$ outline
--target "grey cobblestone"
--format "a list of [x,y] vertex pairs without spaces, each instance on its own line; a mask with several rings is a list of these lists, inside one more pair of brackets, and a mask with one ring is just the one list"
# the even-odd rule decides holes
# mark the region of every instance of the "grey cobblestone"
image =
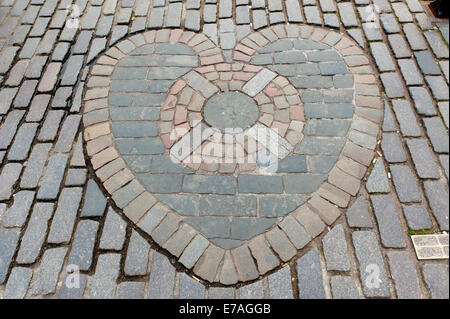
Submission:
[[200,13],[199,11],[191,10],[187,10],[186,12],[185,25],[186,29],[194,31],[199,31],[200,29]]
[[397,192],[399,198],[401,202],[419,202],[421,199],[418,186],[414,176],[411,170],[408,166],[400,165],[391,165],[390,170],[392,174],[393,182]]
[[378,67],[381,72],[388,71],[394,71],[395,67],[391,57],[390,56],[387,48],[385,44],[384,43],[374,42],[375,43],[371,43],[370,48],[375,59],[376,63]]
[[420,139],[410,139],[406,141],[417,172],[420,178],[439,178],[440,176],[437,165],[435,163],[432,155],[431,150],[427,144],[426,140]]
[[68,263],[72,265],[76,265],[80,268],[78,269],[86,271],[89,270],[92,264],[93,258],[94,248],[96,241],[99,224],[98,222],[87,220],[83,220],[78,223],[77,229],[74,236],[74,240],[72,244],[72,248],[69,256]]
[[184,180],[183,191],[189,193],[212,194],[230,195],[236,193],[236,180],[231,177],[197,176],[186,176]]
[[361,298],[354,281],[351,277],[343,276],[333,276],[330,281],[333,297],[335,299],[357,299]]
[[320,14],[318,8],[314,6],[307,6],[305,7],[304,8],[304,12],[306,21],[311,24],[315,24],[317,25],[321,24]]
[[423,82],[422,78],[419,71],[413,61],[414,60],[408,59],[400,59],[402,60],[398,60],[398,63],[402,74],[404,79],[405,79],[407,85],[421,85]]
[[35,80],[27,80],[22,83],[14,101],[14,107],[19,108],[24,108],[28,106],[35,91],[37,85],[37,81]]
[[380,75],[381,80],[385,89],[387,96],[391,98],[399,98],[404,96],[404,88],[401,81],[399,74],[391,72],[387,73],[384,73]]
[[403,211],[408,224],[409,228],[413,230],[417,230],[430,229],[432,226],[428,212],[424,206],[420,205],[413,205],[409,206],[403,206]]
[[239,193],[247,193],[260,194],[271,193],[271,194],[275,193],[277,194],[282,193],[283,189],[281,177],[264,177],[260,176],[240,175],[238,180],[239,188]]
[[33,99],[28,113],[26,117],[26,121],[29,122],[40,122],[42,119],[47,109],[51,96],[49,95],[36,95]]
[[285,267],[273,274],[268,277],[269,289],[269,294],[271,299],[293,299],[292,283],[290,267]]
[[449,156],[447,155],[441,155],[439,158],[439,159],[444,170],[444,172],[447,178],[448,181],[449,179]]
[[376,162],[367,182],[366,187],[369,193],[386,193],[390,192],[390,187],[386,173],[386,169],[383,161],[380,157],[377,162]]
[[449,293],[448,266],[441,264],[426,264],[422,266],[422,271],[427,286],[430,291],[432,299],[449,299]]
[[37,197],[39,199],[56,199],[58,195],[59,188],[62,182],[63,177],[66,166],[67,166],[68,156],[62,155],[54,155],[50,157],[50,158],[45,172],[41,184],[41,186],[38,192]]
[[14,253],[19,240],[19,232],[12,230],[13,231],[8,231],[0,233],[0,283],[2,284],[5,282],[8,271],[11,264]]
[[213,288],[215,287],[208,289],[208,299],[234,299],[235,295],[235,290],[232,288]]
[[383,136],[381,146],[384,154],[387,161],[391,163],[400,163],[406,161],[406,155],[403,149],[402,143],[400,138],[397,133],[384,133]]
[[262,281],[258,281],[258,282],[240,288],[239,290],[239,294],[241,299],[264,299],[264,293]]
[[106,206],[106,199],[93,179],[88,180],[88,185],[81,215],[83,217],[88,217],[103,216],[105,212]]
[[206,290],[204,285],[197,281],[196,281],[184,273],[181,273],[179,287],[180,285],[180,299],[203,299],[205,298]]
[[412,53],[409,49],[409,47],[406,42],[404,38],[399,34],[393,34],[388,36],[389,43],[391,47],[396,58],[405,58],[409,57],[413,54]]
[[439,67],[433,58],[430,52],[428,51],[420,51],[414,53],[417,62],[419,67],[423,74],[428,75],[438,75],[441,73]]
[[180,217],[172,213],[169,213],[161,222],[159,226],[158,225],[152,233],[152,237],[158,244],[163,245],[170,237],[173,233],[175,233],[179,226],[180,221]]
[[100,248],[110,250],[122,250],[125,240],[126,230],[127,225],[125,221],[111,208],[109,208],[103,229],[102,235],[100,241]]
[[286,262],[292,258],[295,254],[296,250],[292,243],[291,243],[286,235],[278,228],[275,228],[268,232],[267,233],[267,239],[276,253],[279,255],[282,260]]
[[433,97],[438,100],[448,100],[449,98],[449,90],[448,85],[442,76],[426,76],[425,79],[427,83],[431,90]]
[[251,255],[249,250],[246,246],[242,246],[237,248],[232,251],[232,255],[235,263],[239,279],[248,281],[249,280],[253,280],[258,278],[258,272],[254,263]]
[[303,19],[301,13],[300,7],[297,1],[291,0],[286,0],[285,4],[289,22],[303,22]]
[[38,139],[40,141],[46,142],[55,140],[59,126],[61,120],[64,115],[64,111],[60,110],[52,110],[50,111],[49,111],[43,124],[39,134]]
[[24,160],[27,158],[30,147],[35,135],[38,128],[38,124],[34,123],[26,123],[21,126],[18,131],[14,142],[12,145],[8,154],[8,160],[13,161],[19,161]]
[[411,23],[408,23],[403,25],[403,30],[411,47],[412,50],[425,50],[427,47],[424,38],[415,24]]
[[104,254],[99,256],[95,273],[93,279],[91,288],[89,292],[89,297],[92,299],[110,299],[114,298],[117,284],[116,283],[119,273],[121,256],[118,254]]
[[404,235],[402,231],[402,228],[393,197],[390,195],[376,195],[371,197],[372,203],[374,208],[374,212],[378,222],[381,239],[383,246],[393,248],[401,248],[406,246],[406,240]]
[[125,266],[124,270],[127,275],[133,276],[146,275],[147,271],[148,259],[150,248],[150,246],[137,232],[133,231],[130,240],[127,256],[125,262]]
[[442,38],[437,32],[433,31],[429,31],[424,33],[424,35],[428,42],[433,52],[438,59],[445,58],[449,59],[449,52],[448,48],[442,39]]
[[400,27],[394,15],[392,14],[381,14],[380,17],[380,21],[382,26],[386,33],[388,33],[388,34],[400,32]]
[[143,282],[124,282],[120,284],[119,285],[117,291],[118,298],[121,299],[142,299],[144,294],[145,283]]
[[446,199],[448,198],[448,192],[445,187],[444,184],[439,182],[425,181],[424,184],[425,192],[428,198],[429,203],[433,214],[437,220],[439,225],[442,230],[449,231],[449,203]]
[[341,17],[342,23],[343,23],[345,27],[353,27],[358,25],[357,22],[354,9],[351,3],[338,3],[339,12]]
[[65,243],[69,242],[72,235],[74,225],[81,199],[82,193],[82,188],[64,188],[61,192],[58,202],[57,208],[53,218],[52,223],[48,237],[48,243]]
[[414,106],[417,112],[421,115],[436,115],[436,111],[434,107],[433,108],[433,103],[430,95],[426,89],[422,87],[410,87],[409,90],[410,94],[414,101]]
[[72,56],[71,56],[66,64],[67,66],[61,80],[61,85],[73,85],[76,83],[78,75],[81,69],[83,61],[83,56],[79,55],[74,55]]
[[237,6],[236,9],[236,22],[238,25],[241,24],[249,24],[250,22],[250,16],[249,7],[247,6]]
[[29,158],[27,166],[25,169],[21,179],[20,186],[23,188],[32,188],[36,187],[45,165],[45,163],[48,157],[49,151],[51,147],[51,144],[36,144],[33,149]]
[[350,259],[348,254],[348,250],[343,227],[342,225],[337,225],[326,235],[322,241],[325,257],[327,270],[332,271],[350,271]]
[[419,299],[423,298],[423,296],[419,284],[418,276],[413,261],[409,255],[406,251],[398,251],[394,252],[388,252],[388,257],[391,274],[393,278],[396,289],[398,299]]
[[304,228],[296,221],[294,217],[288,215],[280,224],[280,226],[297,249],[303,248],[311,239],[311,238]]
[[298,280],[298,284],[300,299],[325,299],[325,292],[323,286],[322,270],[321,267],[319,253],[316,247],[309,251],[309,252],[299,259],[297,260],[296,265]]
[[43,256],[37,275],[37,279],[34,283],[32,287],[32,293],[35,295],[41,294],[44,295],[53,293],[56,291],[56,287],[59,275],[61,271],[64,260],[67,253],[67,248],[61,247],[63,248],[55,248],[46,250]]
[[[47,57],[43,56],[35,56],[31,61],[31,62],[25,74],[25,77],[29,79],[35,79],[41,77],[44,67],[47,61]],[[34,88],[35,82],[30,82],[30,87]],[[29,89],[29,94],[33,94],[33,90]],[[23,101],[21,107],[25,107],[26,105]],[[50,81],[49,86],[51,83]]]
[[357,228],[371,228],[373,227],[370,215],[369,210],[368,204],[364,196],[359,196],[352,206],[348,209],[346,214],[348,223],[350,227]]
[[28,290],[32,275],[32,270],[27,268],[20,267],[16,267],[12,269],[5,291],[4,299],[23,299],[25,296]]
[[87,177],[87,170],[85,169],[69,169],[67,173],[67,176],[65,182],[65,186],[82,186],[86,183]]
[[0,97],[2,102],[0,104],[0,114],[2,115],[7,114],[10,109],[13,100],[17,92],[17,88],[2,88],[0,91]]
[[8,209],[4,223],[4,227],[22,227],[25,223],[29,214],[35,196],[35,192],[31,191],[20,191],[13,195],[14,201],[13,205]]
[[53,214],[53,204],[49,203],[37,203],[34,207],[32,215],[25,232],[22,238],[20,248],[16,260],[19,264],[30,264],[35,262],[39,255],[43,245],[48,227],[48,223]]
[[[352,238],[356,256],[359,263],[360,274],[364,295],[367,297],[390,297],[389,284],[382,256],[377,243],[377,240],[374,233],[369,231],[357,231],[352,234]],[[367,267],[372,264],[378,267],[379,275],[379,285],[375,284],[369,276],[371,272],[366,272]]]
[[168,299],[173,298],[174,291],[175,277],[175,269],[170,263],[168,259],[164,256],[157,252],[153,252],[152,265],[150,273],[149,289],[147,293],[147,298],[156,299]]
[[7,163],[3,168],[0,175],[0,180],[4,181],[0,186],[0,200],[7,200],[11,198],[12,194],[12,188],[17,181],[22,170],[22,165],[17,163]]
[[59,137],[55,146],[55,151],[64,153],[69,152],[72,148],[75,136],[77,132],[79,123],[81,119],[81,116],[76,115],[72,115],[67,117],[63,124]]
[[15,110],[11,112],[10,112],[4,121],[2,126],[0,129],[0,149],[4,149],[8,148],[8,147],[12,141],[17,130],[18,125],[24,115],[24,111]]

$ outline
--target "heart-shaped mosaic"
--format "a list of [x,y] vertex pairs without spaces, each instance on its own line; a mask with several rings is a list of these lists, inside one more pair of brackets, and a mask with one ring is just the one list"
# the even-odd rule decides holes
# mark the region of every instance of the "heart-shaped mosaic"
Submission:
[[84,117],[86,149],[97,176],[115,203],[133,223],[151,236],[154,241],[178,258],[180,262],[203,279],[227,285],[252,280],[289,260],[313,238],[321,233],[325,224],[332,225],[353,196],[359,191],[360,183],[373,157],[382,116],[382,104],[373,69],[363,51],[348,37],[333,31],[309,26],[277,25],[252,34],[235,46],[231,61],[226,61],[222,52],[207,36],[178,29],[152,30],[123,40],[98,58],[91,70],[84,99]]

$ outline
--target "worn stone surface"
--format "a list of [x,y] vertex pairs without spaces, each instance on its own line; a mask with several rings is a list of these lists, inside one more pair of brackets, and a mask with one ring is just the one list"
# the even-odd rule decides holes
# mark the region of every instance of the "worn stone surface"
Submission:
[[361,298],[356,286],[352,278],[345,276],[333,276],[330,281],[333,297],[335,299],[357,299]]
[[406,246],[406,240],[404,235],[394,200],[391,195],[375,195],[370,197],[374,208],[374,212],[377,219],[378,224],[382,242],[384,247],[393,247],[398,248]]
[[428,198],[432,212],[436,219],[441,229],[448,231],[449,229],[449,202],[446,200],[448,196],[448,192],[446,189],[444,184],[439,182],[426,181],[424,184],[425,192]]
[[422,271],[426,283],[428,288],[430,289],[432,299],[449,299],[448,269],[448,265],[440,264],[427,264],[422,267]]
[[273,274],[268,277],[269,287],[269,294],[271,299],[293,299],[292,284],[291,276],[290,267],[285,267]]
[[0,245],[1,249],[0,268],[0,282],[4,284],[8,271],[8,269],[12,261],[12,258],[18,242],[19,237],[19,233],[16,231],[9,231],[0,233]]
[[428,229],[432,227],[428,211],[424,206],[420,205],[411,205],[409,206],[403,206],[403,211],[409,227],[410,229],[417,230]]
[[331,271],[350,271],[350,260],[348,252],[347,242],[346,242],[344,230],[342,225],[337,225],[326,235],[322,241],[326,263],[327,269]]
[[43,259],[40,265],[38,272],[37,279],[32,287],[32,291],[34,295],[40,294],[44,295],[53,293],[56,291],[56,287],[59,275],[67,252],[67,248],[61,247],[63,248],[56,248],[47,250],[42,257]]
[[22,237],[20,249],[17,257],[17,261],[22,264],[30,264],[36,261],[42,248],[45,238],[47,232],[49,219],[52,217],[53,211],[53,204],[49,203],[39,203],[35,205],[26,229],[24,236]]
[[412,172],[408,166],[392,165],[391,164],[390,169],[392,176],[393,182],[399,198],[401,202],[417,202],[421,200],[421,198],[417,184],[414,176]]
[[133,231],[131,235],[126,258],[125,263],[124,270],[127,275],[132,276],[146,275],[147,273],[148,258],[149,254],[150,246],[137,232]]
[[91,266],[94,252],[93,252],[96,241],[98,228],[99,226],[97,222],[93,221],[81,221],[78,225],[76,230],[71,252],[70,253],[68,262],[69,264],[78,265],[80,270],[89,270]]
[[395,284],[398,299],[419,299],[423,298],[423,296],[420,288],[416,270],[413,262],[409,254],[405,251],[401,251],[397,252],[389,252],[387,256],[389,261],[390,270]]
[[298,283],[300,294],[300,299],[325,299],[325,292],[323,286],[322,277],[322,273],[321,264],[317,248],[313,248],[304,256],[297,260],[296,265],[298,279]]
[[119,273],[119,271],[121,256],[117,254],[104,254],[99,256],[96,268],[96,270],[89,293],[89,297],[92,299],[110,299],[114,298],[117,284],[116,283]]
[[366,187],[369,193],[386,193],[390,192],[390,186],[387,178],[385,165],[382,159],[378,159],[369,177],[367,182]]
[[152,263],[149,287],[147,294],[147,298],[154,299],[169,299],[173,297],[175,280],[175,270],[166,257],[154,251],[152,258]]
[[[379,248],[377,240],[374,233],[370,231],[358,231],[353,233],[352,238],[356,256],[359,263],[360,274],[361,278],[364,295],[367,297],[389,297],[390,295],[388,278],[387,278],[384,261]],[[379,276],[369,276],[375,272]]]
[[352,206],[348,209],[346,214],[348,223],[350,227],[361,228],[365,227],[368,228],[374,227],[373,226],[367,201],[363,196],[359,196]]
[[[300,297],[315,296],[358,298],[360,286],[367,297],[389,297],[383,282],[376,292],[366,286],[373,286],[374,265],[384,264],[375,245],[365,245],[355,239],[360,230],[374,227],[391,256],[382,255],[391,275],[391,297],[448,297],[448,262],[424,262],[416,268],[413,247],[404,246],[407,232],[448,231],[448,23],[433,22],[417,0],[335,2],[326,0],[250,1],[146,1],[76,1],[80,11],[79,28],[71,28],[65,1],[5,0],[0,5],[0,278],[0,296],[7,298],[148,298],[289,297],[298,289]],[[232,155],[226,138],[206,132],[198,143],[188,146],[182,162],[170,160],[172,146],[187,146],[196,121],[208,122],[202,108],[216,93],[241,92],[257,107],[253,112],[219,107],[212,112],[219,127],[227,115],[226,126],[264,126],[278,132],[275,142],[259,139],[252,151],[251,140],[242,142]],[[287,267],[265,276],[282,263],[304,258],[310,240],[320,235],[328,223],[331,229],[341,214],[338,224],[347,223],[352,230],[359,272],[352,268],[344,273],[325,272],[342,240],[333,240],[337,227],[318,243],[319,258],[310,258],[324,274],[301,273],[303,283],[290,282]],[[418,258],[448,257],[448,246],[418,246]],[[239,288],[206,288],[190,276],[228,286],[255,279],[254,284]],[[82,269],[79,288],[69,288],[73,270],[68,263],[78,263]],[[208,159],[208,163],[187,163],[196,149]],[[162,245],[168,255],[177,257],[168,261],[150,249],[149,240],[157,251]],[[373,197],[370,210],[360,189],[360,180]],[[176,273],[177,258],[190,270],[189,275]],[[375,153],[379,159],[371,175],[366,174]],[[376,7],[379,21],[373,21],[368,5]],[[210,149],[218,144],[227,145],[213,156]],[[233,163],[216,162],[218,153]],[[246,155],[257,163],[240,163]],[[363,251],[375,252],[365,259]],[[383,123],[384,135],[377,130]],[[378,84],[375,69],[381,73]],[[419,277],[414,269],[424,270]],[[423,291],[417,291],[416,279]],[[319,281],[325,288],[319,293]]]

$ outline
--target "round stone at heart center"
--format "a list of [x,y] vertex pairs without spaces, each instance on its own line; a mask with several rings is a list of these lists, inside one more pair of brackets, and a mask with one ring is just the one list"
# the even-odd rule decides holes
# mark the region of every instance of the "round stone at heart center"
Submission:
[[243,131],[255,124],[259,116],[259,109],[255,102],[251,97],[239,92],[225,92],[213,96],[206,104],[203,110],[203,116],[206,123],[215,128],[220,129],[223,133],[228,129],[242,129]]

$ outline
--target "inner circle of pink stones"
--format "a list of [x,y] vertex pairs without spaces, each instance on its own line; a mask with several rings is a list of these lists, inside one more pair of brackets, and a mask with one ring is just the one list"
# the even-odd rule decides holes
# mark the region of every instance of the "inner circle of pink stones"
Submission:
[[[256,124],[273,129],[293,146],[298,145],[303,137],[302,131],[305,121],[304,108],[298,92],[284,76],[278,76],[253,98],[259,109],[259,117]],[[191,87],[182,79],[178,79],[171,88],[161,110],[161,116],[158,126],[160,137],[165,147],[169,151],[172,146],[191,130],[195,126],[203,121],[202,110],[207,100],[201,92]],[[229,92],[243,92],[244,85],[263,69],[263,67],[239,63],[222,63],[220,64],[199,67],[195,70],[220,89],[218,93]],[[216,155],[204,153],[212,148],[210,144],[221,143],[222,151],[226,148],[229,141],[224,138],[220,130],[215,129],[216,134],[207,139],[201,146],[201,150],[196,151],[202,155],[202,163],[198,163],[190,156],[182,163],[186,166],[199,172],[215,172],[219,171],[223,173],[246,172],[257,171],[257,163],[240,163],[236,158],[230,163],[220,163],[220,159]],[[234,147],[241,147],[246,156],[252,156],[257,152],[265,150],[265,147],[258,142],[254,141],[256,148],[248,149],[248,139],[252,138],[246,136],[245,145],[234,145]]]

